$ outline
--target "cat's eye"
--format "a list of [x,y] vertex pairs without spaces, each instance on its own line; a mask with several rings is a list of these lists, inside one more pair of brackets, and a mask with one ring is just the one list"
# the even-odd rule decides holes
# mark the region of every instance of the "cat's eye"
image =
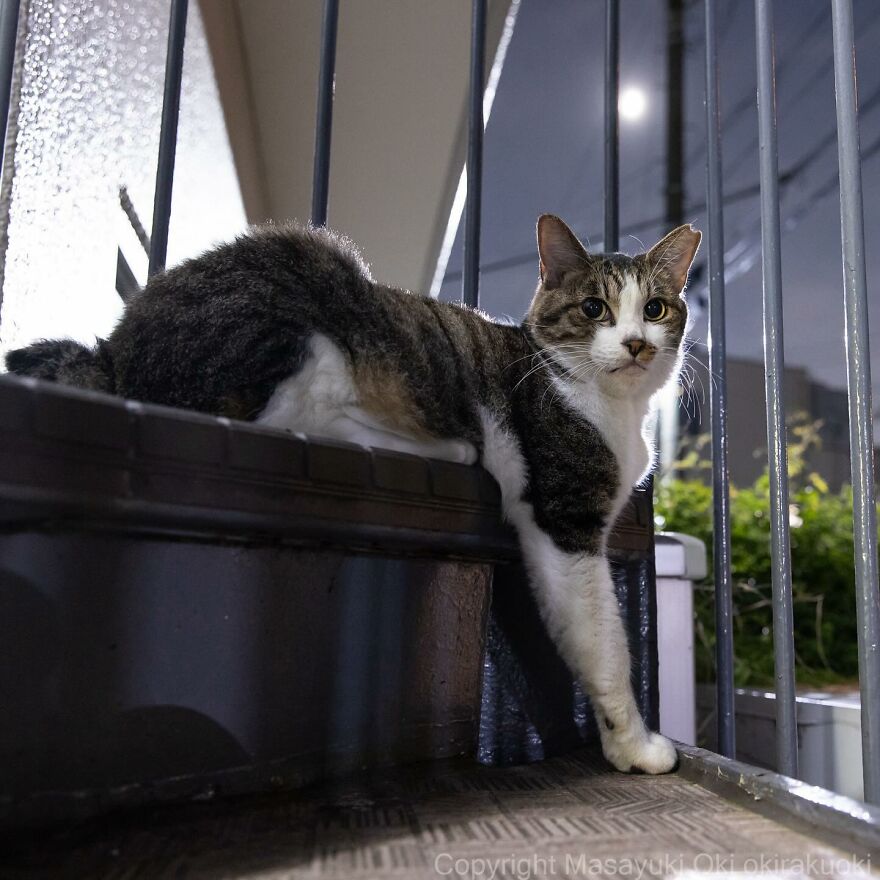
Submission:
[[655,298],[648,301],[644,307],[644,315],[647,320],[652,321],[660,321],[667,313],[667,306],[662,300]]
[[583,302],[582,307],[585,315],[592,320],[604,320],[608,315],[608,309],[606,303],[601,299],[594,297],[589,297]]

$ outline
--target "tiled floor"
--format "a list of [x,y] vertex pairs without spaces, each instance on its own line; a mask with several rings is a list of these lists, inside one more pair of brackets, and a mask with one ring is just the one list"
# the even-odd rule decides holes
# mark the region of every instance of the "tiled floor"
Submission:
[[360,880],[367,878],[476,878],[480,880],[619,877],[704,877],[734,872],[741,878],[864,876],[873,873],[870,861],[816,842],[675,775],[656,777],[619,775],[588,755],[580,754],[523,767],[489,770],[464,761],[321,787],[312,791],[156,810],[95,827],[74,839],[44,843],[39,850],[0,865],[0,878],[87,878],[96,880],[154,878],[246,878],[330,877]]

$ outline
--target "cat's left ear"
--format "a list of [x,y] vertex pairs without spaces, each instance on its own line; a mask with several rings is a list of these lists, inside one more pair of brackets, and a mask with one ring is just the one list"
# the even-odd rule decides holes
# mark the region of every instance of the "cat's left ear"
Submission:
[[683,290],[687,281],[688,273],[701,241],[701,233],[688,223],[677,228],[668,234],[646,253],[647,260],[657,266],[666,270],[669,274],[677,291]]

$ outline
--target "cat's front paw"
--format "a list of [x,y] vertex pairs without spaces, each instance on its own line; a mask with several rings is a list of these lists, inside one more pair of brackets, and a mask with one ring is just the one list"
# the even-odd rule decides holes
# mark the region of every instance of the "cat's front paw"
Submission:
[[607,760],[619,771],[629,773],[640,772],[650,774],[661,774],[671,772],[677,764],[677,751],[669,739],[659,734],[646,731],[638,736],[630,738],[619,738],[606,737],[603,742],[603,752]]

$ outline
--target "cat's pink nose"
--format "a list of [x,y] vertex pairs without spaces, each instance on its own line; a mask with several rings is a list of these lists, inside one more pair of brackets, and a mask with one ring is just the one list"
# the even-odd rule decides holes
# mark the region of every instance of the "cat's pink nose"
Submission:
[[632,338],[623,341],[621,344],[628,349],[632,357],[636,358],[645,348],[647,344],[645,339],[637,338]]

